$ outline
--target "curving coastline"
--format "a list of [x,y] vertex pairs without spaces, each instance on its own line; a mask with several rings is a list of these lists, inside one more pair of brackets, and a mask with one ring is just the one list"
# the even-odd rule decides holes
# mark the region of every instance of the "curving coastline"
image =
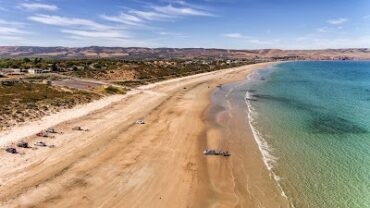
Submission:
[[[144,87],[136,94],[78,118],[55,125],[56,129],[65,132],[54,139],[42,139],[48,144],[55,145],[55,148],[26,149],[16,156],[0,152],[0,206],[5,207],[30,206],[41,207],[55,206],[60,207],[171,207],[242,207],[287,207],[286,202],[275,188],[262,160],[251,131],[238,131],[241,129],[220,128],[207,119],[210,103],[209,95],[218,85],[244,79],[246,75],[258,69],[271,65],[271,62],[230,69],[159,83],[149,87]],[[202,152],[206,147],[223,149],[228,146],[232,154],[231,158],[205,157]],[[230,123],[240,122],[239,117],[228,119],[228,114],[222,113],[217,117]],[[88,132],[75,132],[70,129],[77,125],[91,130]],[[142,126],[132,124],[139,119],[144,119],[147,123]],[[25,140],[32,144],[40,138],[30,137]]]
[[[268,146],[259,136],[257,131],[252,124],[253,120],[251,106],[246,103],[245,99],[235,100],[236,95],[243,95],[238,98],[244,98],[249,95],[243,93],[240,87],[245,83],[246,75],[250,76],[251,72],[247,74],[240,74],[240,77],[230,80],[220,88],[215,89],[211,94],[211,104],[207,112],[208,118],[207,147],[217,149],[224,149],[232,152],[230,171],[235,184],[234,194],[239,203],[247,207],[290,207],[291,205],[287,197],[278,182],[278,178],[272,171],[272,164],[275,159],[271,154]],[[267,65],[261,68],[271,67],[276,63]],[[210,169],[215,169],[214,164],[210,163]],[[244,200],[247,198],[251,200]]]

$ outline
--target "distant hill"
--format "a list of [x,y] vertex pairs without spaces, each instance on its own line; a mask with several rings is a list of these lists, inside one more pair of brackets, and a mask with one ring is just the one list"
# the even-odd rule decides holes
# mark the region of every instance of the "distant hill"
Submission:
[[61,59],[96,58],[114,58],[137,59],[174,58],[190,59],[193,58],[229,58],[233,59],[250,58],[273,58],[277,59],[282,58],[316,60],[343,59],[351,59],[370,60],[370,49],[362,49],[358,48],[350,49],[337,49],[315,50],[282,50],[274,49],[252,50],[237,50],[215,49],[193,48],[148,48],[132,47],[128,48],[118,47],[95,47],[97,46],[79,48],[57,47],[30,47],[26,46],[18,47],[0,46],[0,58],[12,58],[35,57],[39,57]]

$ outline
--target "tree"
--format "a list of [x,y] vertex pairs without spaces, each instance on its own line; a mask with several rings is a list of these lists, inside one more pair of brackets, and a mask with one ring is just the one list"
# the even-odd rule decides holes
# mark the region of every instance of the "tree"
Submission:
[[59,71],[59,68],[57,64],[55,63],[54,62],[51,66],[51,71],[55,72]]

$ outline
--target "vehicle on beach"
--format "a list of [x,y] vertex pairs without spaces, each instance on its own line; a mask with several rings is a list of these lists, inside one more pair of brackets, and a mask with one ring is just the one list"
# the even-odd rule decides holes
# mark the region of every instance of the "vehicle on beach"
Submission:
[[36,136],[41,137],[55,138],[53,137],[55,136],[50,136],[48,132],[47,131],[45,132],[40,132],[36,134]]
[[140,124],[141,125],[145,124],[145,121],[143,120],[138,120],[134,123],[136,124]]
[[6,150],[5,151],[12,154],[17,154],[17,150],[14,148],[6,148]]
[[40,132],[36,134],[36,136],[41,137],[47,137],[48,135],[47,134],[43,132]]
[[207,149],[203,151],[204,156],[205,155],[209,155],[222,156],[228,157],[232,155],[227,151],[217,150]]
[[89,131],[89,129],[83,129],[82,127],[78,126],[74,127],[73,126],[72,130],[77,131]]
[[58,133],[54,128],[49,128],[45,131],[48,133],[55,133],[53,134]]
[[41,137],[49,137],[49,134],[46,132],[40,132],[36,134],[36,136]]
[[35,146],[44,147],[48,146],[43,142],[41,141],[37,141],[35,144]]
[[72,130],[77,131],[82,131],[83,129],[79,126],[75,126],[77,127],[73,127]]
[[17,144],[17,147],[24,148],[29,148],[29,144],[26,142],[22,142],[24,141],[20,142]]

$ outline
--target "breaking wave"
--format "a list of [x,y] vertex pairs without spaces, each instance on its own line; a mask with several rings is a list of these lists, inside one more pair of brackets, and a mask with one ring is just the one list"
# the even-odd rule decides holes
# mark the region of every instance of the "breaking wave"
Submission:
[[[278,159],[277,157],[273,155],[273,148],[268,144],[266,140],[263,136],[261,132],[259,132],[255,126],[256,122],[255,118],[259,115],[258,114],[254,107],[252,106],[251,102],[253,102],[253,95],[251,91],[247,91],[244,98],[245,102],[247,106],[247,110],[246,112],[248,117],[248,121],[253,134],[255,140],[261,153],[263,162],[270,173],[270,178],[271,176],[276,183],[276,184],[282,196],[287,199],[290,203],[291,207],[295,207],[292,203],[288,198],[280,183],[281,178],[273,171],[273,168],[276,163]],[[251,73],[247,78],[247,80],[254,79],[258,76],[257,73]]]

